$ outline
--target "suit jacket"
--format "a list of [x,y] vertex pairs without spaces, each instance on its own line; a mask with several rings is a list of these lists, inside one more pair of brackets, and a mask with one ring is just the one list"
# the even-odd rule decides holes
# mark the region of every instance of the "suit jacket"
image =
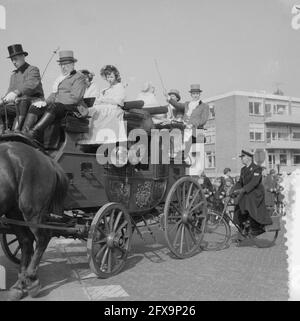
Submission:
[[85,92],[87,86],[85,80],[85,76],[81,73],[74,70],[71,74],[60,83],[58,87],[58,91],[56,93],[52,93],[46,100],[47,104],[54,103],[61,103],[67,105],[83,105],[83,99]]
[[208,105],[200,101],[198,106],[193,110],[191,116],[189,117],[186,115],[187,113],[189,102],[181,103],[180,103],[173,99],[169,99],[169,103],[175,108],[174,115],[176,118],[178,114],[180,114],[184,115],[184,121],[188,124],[192,125],[194,127],[199,128],[203,128],[203,127],[206,123],[209,117],[209,109]]
[[265,194],[264,187],[262,183],[262,168],[254,163],[251,163],[249,167],[244,166],[241,170],[240,179],[236,185],[236,188],[242,188],[246,191],[241,196],[238,202],[239,207],[242,213],[248,212],[251,217],[256,221],[261,224],[267,225],[272,223],[269,212],[267,211],[265,203]]
[[9,87],[7,93],[14,91],[19,97],[36,98],[43,98],[44,94],[39,70],[37,67],[29,65],[28,63],[24,63],[21,67],[14,71],[12,75],[11,75]]

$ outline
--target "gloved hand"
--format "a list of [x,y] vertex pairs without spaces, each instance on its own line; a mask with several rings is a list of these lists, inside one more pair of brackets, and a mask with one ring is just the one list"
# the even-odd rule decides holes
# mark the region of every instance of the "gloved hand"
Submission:
[[234,191],[233,192],[232,194],[236,196],[240,196],[245,193],[245,192],[244,188],[239,188],[241,189],[238,189]]
[[37,108],[41,108],[46,106],[48,104],[44,101],[37,101],[32,104],[32,105],[36,107]]
[[5,103],[14,102],[17,97],[17,94],[14,92],[9,92],[3,99],[3,100]]

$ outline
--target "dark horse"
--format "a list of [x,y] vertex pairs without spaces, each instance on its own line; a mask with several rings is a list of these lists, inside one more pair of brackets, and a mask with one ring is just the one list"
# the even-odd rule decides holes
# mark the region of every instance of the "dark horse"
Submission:
[[[63,203],[67,192],[68,184],[68,180],[61,167],[53,160],[45,154],[29,145],[21,142],[12,141],[0,142],[0,216],[4,215],[8,218],[28,222],[34,224],[45,223],[51,212],[59,214],[63,212]],[[37,274],[38,267],[43,254],[46,249],[51,238],[51,231],[46,229],[41,229],[36,227],[30,227],[11,225],[12,231],[16,236],[21,247],[21,256],[20,271],[17,282],[9,289],[9,300],[19,300],[27,293],[33,297],[37,295],[40,288],[40,283]],[[34,240],[36,243],[35,250],[33,246]]]

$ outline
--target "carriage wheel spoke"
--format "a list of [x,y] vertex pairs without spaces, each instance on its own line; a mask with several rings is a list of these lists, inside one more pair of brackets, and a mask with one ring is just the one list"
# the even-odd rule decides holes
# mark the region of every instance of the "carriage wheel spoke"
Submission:
[[128,225],[128,221],[124,221],[119,227],[117,231],[115,232],[118,233],[127,225]]
[[[181,213],[177,206],[175,204],[171,203],[171,205],[180,215],[181,218]],[[173,216],[172,215],[172,217],[173,217]]]
[[112,251],[113,250],[109,249],[108,254],[108,261],[107,268],[107,272],[110,273],[112,269]]
[[[185,239],[187,250],[187,252],[190,252],[190,247],[188,239],[188,233],[185,233]],[[184,228],[188,230],[188,226],[184,226],[186,227]]]
[[182,201],[180,193],[179,188],[176,190],[176,194],[178,202],[179,207],[183,208],[182,207]]
[[183,251],[184,235],[185,233],[184,234],[185,227],[184,229],[184,224],[182,224],[181,233],[180,249],[180,253],[182,253]]
[[191,202],[188,207],[188,209],[189,211],[192,207],[196,199],[200,192],[199,188],[193,197],[193,198]]
[[101,255],[104,251],[106,248],[107,250],[107,245],[104,245],[98,252],[96,255],[95,259],[96,258],[97,261],[99,259]]
[[186,185],[186,182],[184,182],[182,188],[182,204],[183,208],[186,208],[186,196],[185,192],[186,188],[185,189]]
[[179,221],[175,223],[174,228],[173,226],[169,233],[171,236],[172,232],[176,229],[176,226],[178,229],[178,225],[182,222],[181,221],[180,219]]
[[123,214],[123,213],[124,212],[120,211],[115,222],[113,229],[113,231],[116,231],[116,229]]
[[190,208],[190,212],[193,212],[199,208],[199,207],[204,205],[204,201],[202,201],[199,203],[191,209]]
[[193,186],[193,183],[191,183],[189,188],[187,197],[186,208],[189,206],[190,199]]
[[98,231],[104,235],[106,235],[105,231],[104,231],[100,225],[97,225],[96,228]]
[[179,225],[179,226],[176,233],[173,243],[173,247],[175,248],[177,241],[178,238],[180,234],[180,230],[181,230],[183,224]]
[[108,235],[110,231],[107,219],[108,217],[109,216],[104,216],[103,219],[104,219],[105,229],[107,231]]
[[107,242],[107,238],[106,237],[100,240],[96,241],[93,242],[96,244],[106,243]]
[[195,238],[191,230],[190,231],[190,226],[188,225],[187,229],[189,233],[190,237],[191,235],[192,241],[195,243],[193,244],[197,244],[197,240]]
[[14,250],[13,256],[16,256],[20,250],[20,249],[21,248],[19,244],[18,246],[15,251]]
[[110,231],[114,230],[113,229],[113,217],[114,219],[116,209],[113,209],[111,214],[110,217],[109,223]]
[[108,252],[109,252],[109,248],[107,247],[104,254],[102,259],[101,262],[100,269],[104,270],[103,269],[104,265],[106,261]]
[[7,243],[8,246],[16,242],[17,241],[19,240],[16,238]]

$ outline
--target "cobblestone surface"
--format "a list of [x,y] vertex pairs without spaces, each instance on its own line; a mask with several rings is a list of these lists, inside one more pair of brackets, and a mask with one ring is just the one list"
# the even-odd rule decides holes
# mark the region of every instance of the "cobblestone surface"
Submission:
[[[288,300],[288,275],[286,250],[282,231],[278,237],[276,246],[269,248],[243,247],[237,247],[233,244],[225,250],[214,252],[208,252],[204,251],[190,258],[184,260],[174,259],[167,247],[161,231],[155,228],[156,243],[147,235],[145,244],[135,233],[132,244],[132,252],[123,271],[119,274],[108,279],[97,279],[91,272],[87,262],[85,242],[56,239],[52,240],[44,257],[39,273],[43,288],[38,299],[32,299],[26,296],[25,300],[121,300],[228,300]],[[5,266],[7,270],[7,280],[8,286],[13,284],[17,276],[17,267],[8,261],[0,250],[0,264]],[[0,300],[5,300],[7,295],[5,291],[0,291]]]

